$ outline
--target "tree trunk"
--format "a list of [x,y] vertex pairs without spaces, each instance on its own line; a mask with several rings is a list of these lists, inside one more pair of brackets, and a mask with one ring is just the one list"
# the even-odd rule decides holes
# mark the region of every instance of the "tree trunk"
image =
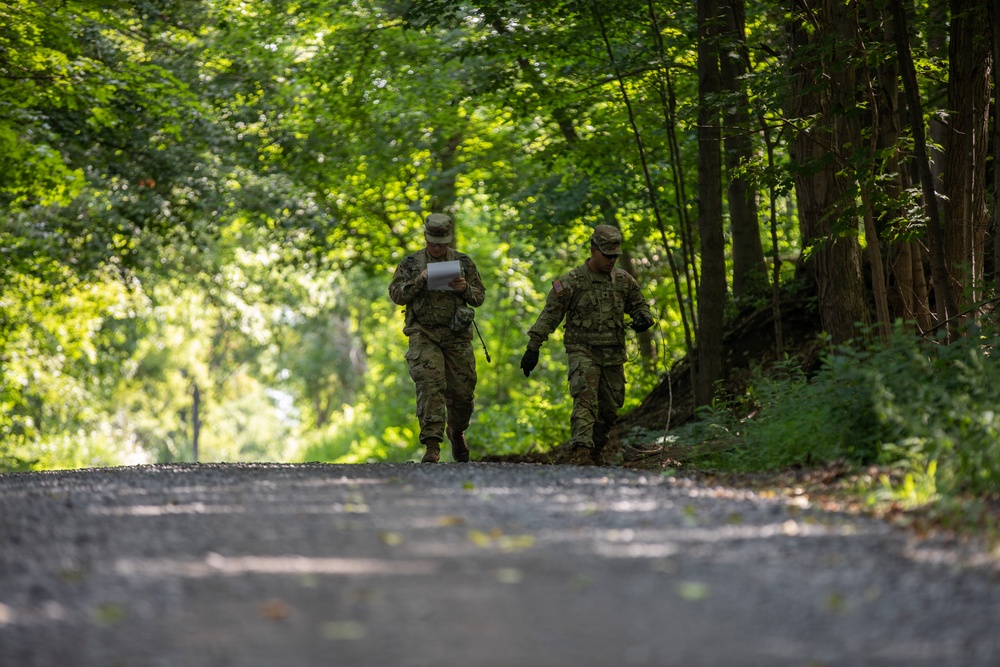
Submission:
[[726,290],[725,242],[722,215],[722,182],[721,129],[715,98],[722,89],[719,66],[718,27],[721,22],[717,0],[698,0],[698,71],[699,75],[698,180],[699,203],[698,210],[699,229],[701,240],[701,281],[698,292],[699,331],[697,340],[698,354],[697,384],[695,395],[696,404],[707,405],[712,401],[716,383],[723,378],[723,325]]
[[944,249],[944,236],[940,218],[933,174],[930,163],[923,122],[923,108],[920,98],[915,69],[909,44],[907,15],[902,0],[888,0],[893,20],[893,28],[913,139],[914,160],[922,188],[924,206],[928,229],[927,240],[930,250],[931,268],[934,285],[935,308],[940,322],[947,322],[951,316],[957,314],[958,310],[948,275]]
[[949,113],[945,138],[945,211],[944,236],[946,261],[955,291],[972,303],[978,302],[982,287],[985,240],[988,223],[985,180],[988,149],[988,129],[992,59],[986,0],[951,0],[951,21],[949,55],[948,103]]
[[[902,226],[907,223],[905,211],[898,207],[884,208],[876,212],[876,229],[888,256],[891,317],[901,319],[910,327],[915,322],[919,331],[927,331],[931,326],[930,307],[920,245],[916,241],[906,240],[911,231]],[[886,155],[882,168],[885,199],[889,202],[899,201],[911,182],[905,169],[900,147],[903,123],[903,110],[900,105],[899,94],[900,70],[898,60],[886,59],[877,65],[875,83],[878,139],[877,149]],[[881,41],[891,49],[896,44],[895,25],[890,15],[884,14],[880,3],[866,0],[868,23],[872,30],[871,39]]]
[[1000,65],[1000,0],[993,0],[990,15],[990,22],[992,30],[993,82],[994,97],[993,132],[993,181],[994,186],[993,197],[992,235],[993,243],[993,284],[994,292],[1000,294],[1000,169],[997,165],[1000,158],[1000,94],[1000,76],[996,73]]
[[740,167],[754,159],[751,139],[749,103],[742,81],[747,71],[745,36],[745,0],[721,0],[720,8],[724,21],[720,23],[726,47],[720,52],[721,89],[733,99],[726,106],[725,123],[725,148],[729,214],[732,240],[733,286],[733,297],[767,294],[768,282],[767,271],[761,239],[756,192],[746,177],[740,174]]
[[[784,341],[781,311],[781,301],[780,280],[782,264],[779,243],[776,187],[772,182],[768,187],[769,230],[771,239],[772,263],[771,304],[774,323],[775,345],[776,358],[780,359],[784,358]],[[768,168],[774,170],[776,165],[775,160],[775,141],[766,119],[762,115],[759,119],[766,150]]]
[[824,0],[819,12],[814,14],[804,1],[796,0],[797,15],[790,26],[796,57],[793,72],[792,116],[796,118],[815,120],[811,126],[799,132],[793,142],[792,155],[797,167],[796,186],[804,248],[810,252],[805,267],[817,286],[821,324],[834,343],[844,342],[856,336],[855,323],[869,324],[871,320],[861,270],[861,252],[857,237],[858,220],[853,211],[853,199],[847,200],[851,184],[845,175],[842,148],[860,145],[859,125],[853,119],[857,93],[854,63],[851,9],[837,0]]
[[[944,203],[939,199],[944,191],[943,167],[946,158],[943,151],[947,129],[946,122],[942,117],[947,110],[941,107],[941,101],[946,99],[946,82],[932,80],[926,82],[927,88],[921,98],[929,101],[926,110],[927,124],[927,136],[931,139],[927,149],[930,160],[930,168],[933,178],[934,190],[938,196],[937,204],[939,211]],[[938,0],[927,4],[928,16],[926,22],[926,56],[939,62],[945,62],[948,56],[948,46],[949,2]],[[900,0],[904,12],[916,13],[912,0]],[[911,122],[917,122],[915,117]]]
[[[852,22],[856,47],[861,63],[860,73],[862,77],[871,120],[868,141],[868,151],[864,159],[864,168],[858,165],[858,178],[863,209],[864,231],[869,262],[873,298],[875,302],[879,334],[883,342],[889,342],[892,330],[892,323],[888,303],[886,272],[883,260],[884,253],[881,233],[876,225],[876,207],[881,212],[882,206],[876,206],[875,182],[880,172],[883,143],[882,132],[883,127],[879,95],[876,91],[877,82],[868,64],[871,52],[867,44],[878,44],[868,29],[870,16],[867,12],[868,6],[866,2],[864,9],[866,13],[863,22],[859,10],[857,22]],[[860,128],[856,133],[861,140]]]

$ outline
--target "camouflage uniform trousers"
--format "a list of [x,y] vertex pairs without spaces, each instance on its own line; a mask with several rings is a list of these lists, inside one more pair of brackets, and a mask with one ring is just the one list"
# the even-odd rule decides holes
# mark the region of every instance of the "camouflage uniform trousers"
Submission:
[[600,449],[608,442],[610,432],[618,418],[618,411],[624,404],[626,383],[623,363],[619,363],[623,352],[616,346],[605,348],[574,345],[567,347],[569,371],[569,383],[573,404],[571,416],[571,445]]
[[474,406],[474,392],[477,381],[475,354],[470,340],[443,340],[439,343],[423,332],[415,331],[409,335],[409,348],[406,355],[410,375],[416,386],[416,401],[420,432],[419,440],[424,445],[443,442],[445,431],[445,422],[456,433],[464,432],[469,426]]

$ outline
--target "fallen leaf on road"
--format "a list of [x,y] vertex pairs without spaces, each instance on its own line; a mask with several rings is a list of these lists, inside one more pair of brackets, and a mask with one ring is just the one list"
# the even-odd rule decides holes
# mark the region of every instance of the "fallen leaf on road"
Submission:
[[125,617],[125,610],[120,604],[109,602],[100,604],[92,610],[92,614],[93,620],[100,625],[105,626],[117,624],[123,621]]
[[709,596],[709,586],[703,583],[694,581],[683,581],[678,587],[678,595],[685,600],[693,601],[697,601],[705,599]]
[[523,574],[522,571],[516,568],[501,568],[496,572],[497,580],[502,583],[513,584],[521,582],[523,578]]
[[346,513],[356,513],[361,514],[369,512],[369,508],[367,504],[363,503],[347,503],[343,505],[343,511]]
[[468,539],[478,546],[482,547],[486,547],[490,545],[492,541],[491,537],[487,534],[478,530],[471,530],[467,532]]
[[696,516],[696,510],[694,506],[690,505],[684,506],[682,522],[685,527],[693,527],[699,525]]
[[467,532],[468,539],[478,546],[483,548],[495,546],[505,551],[512,551],[530,548],[534,545],[535,538],[531,535],[504,535],[499,528],[494,528],[488,533],[477,530],[471,530]]
[[282,600],[275,599],[260,603],[260,609],[261,615],[268,620],[278,621],[286,619],[291,613],[291,607]]
[[826,597],[824,605],[827,610],[831,612],[841,612],[845,610],[846,606],[846,600],[839,592],[830,592]]
[[402,535],[394,532],[384,531],[379,534],[380,540],[385,544],[392,547],[399,546],[403,541]]
[[325,624],[323,628],[323,635],[326,639],[333,640],[359,640],[364,639],[367,635],[367,630],[364,625],[356,621],[333,621]]
[[529,548],[533,546],[535,538],[530,535],[513,535],[509,536],[501,536],[498,540],[499,547],[506,551],[515,551]]

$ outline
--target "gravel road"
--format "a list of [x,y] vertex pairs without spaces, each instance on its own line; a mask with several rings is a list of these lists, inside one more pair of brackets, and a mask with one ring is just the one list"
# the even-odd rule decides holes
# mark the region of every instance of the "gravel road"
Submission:
[[1000,665],[1000,571],[994,561],[942,541],[920,539],[882,522],[822,511],[799,502],[617,468],[474,463],[427,465],[216,464],[159,466],[0,475],[0,667],[448,666],[733,666],[860,667],[864,666],[993,667]]

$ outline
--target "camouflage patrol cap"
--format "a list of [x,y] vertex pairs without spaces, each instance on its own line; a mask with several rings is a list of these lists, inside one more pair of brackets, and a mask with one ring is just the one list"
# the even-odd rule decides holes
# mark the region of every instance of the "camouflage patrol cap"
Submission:
[[425,238],[428,242],[441,244],[450,243],[453,239],[453,224],[451,219],[448,215],[440,213],[432,213],[426,217],[424,228]]
[[621,250],[622,236],[620,230],[613,226],[601,224],[595,227],[590,240],[604,255],[621,255]]

